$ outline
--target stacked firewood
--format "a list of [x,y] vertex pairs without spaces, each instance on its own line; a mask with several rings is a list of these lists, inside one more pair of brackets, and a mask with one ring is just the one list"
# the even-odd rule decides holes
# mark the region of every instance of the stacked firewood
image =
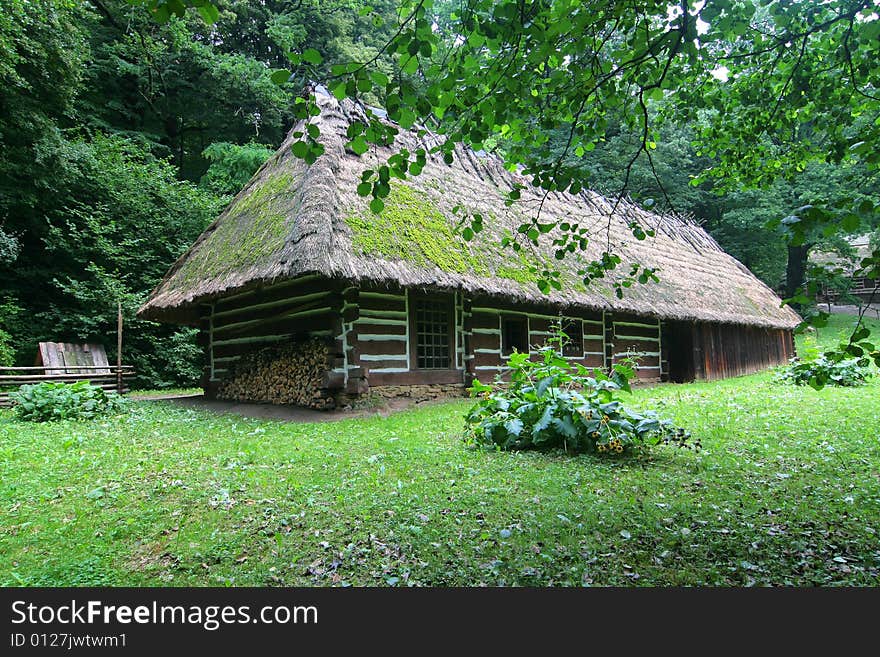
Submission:
[[237,363],[232,373],[219,384],[217,396],[221,399],[251,402],[266,402],[274,404],[291,404],[320,409],[333,407],[333,397],[321,389],[328,366],[328,348],[326,343],[318,339],[301,343],[287,344],[280,347],[268,347],[244,356]]

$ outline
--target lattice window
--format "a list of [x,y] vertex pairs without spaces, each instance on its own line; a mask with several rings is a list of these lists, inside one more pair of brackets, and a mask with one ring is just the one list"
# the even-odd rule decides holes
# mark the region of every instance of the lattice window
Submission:
[[451,314],[449,304],[441,301],[427,300],[418,300],[415,305],[415,323],[417,367],[421,369],[449,369],[451,360],[450,355]]

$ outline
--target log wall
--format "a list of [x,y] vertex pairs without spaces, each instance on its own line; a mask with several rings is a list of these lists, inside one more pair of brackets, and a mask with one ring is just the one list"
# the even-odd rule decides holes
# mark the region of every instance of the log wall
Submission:
[[363,284],[345,305],[351,321],[346,326],[347,359],[346,391],[350,393],[363,393],[374,388],[419,385],[438,386],[438,390],[453,390],[443,387],[463,383],[467,361],[465,324],[467,316],[464,295],[459,292],[438,293],[439,298],[448,297],[453,314],[450,346],[452,365],[449,369],[430,369],[420,370],[415,367],[412,345],[414,340],[410,309],[413,303],[413,296],[420,294],[404,288],[371,286]]
[[324,408],[374,392],[378,396],[415,396],[423,398],[460,393],[476,377],[487,380],[504,371],[508,354],[502,352],[502,335],[505,318],[521,320],[532,356],[554,335],[553,324],[560,320],[577,325],[571,335],[581,332],[576,344],[566,349],[565,358],[584,367],[606,369],[630,356],[638,358],[637,375],[640,381],[712,379],[748,373],[785,362],[795,353],[790,331],[702,323],[666,322],[644,316],[570,308],[562,311],[538,304],[512,303],[500,298],[451,291],[445,294],[453,311],[450,369],[416,369],[414,361],[411,308],[420,292],[398,287],[336,282],[308,275],[282,284],[230,296],[203,307],[201,339],[208,357],[204,378],[205,388],[229,399],[303,404]]
[[783,364],[795,355],[793,337],[790,331],[753,327],[704,323],[691,324],[693,339],[694,375],[696,379],[714,380],[758,372],[773,366]]
[[468,332],[473,365],[472,370],[473,375],[483,380],[487,380],[504,371],[508,354],[502,352],[502,339],[503,323],[506,318],[525,320],[530,354],[536,355],[539,349],[553,336],[552,325],[562,317],[568,322],[577,322],[581,328],[581,338],[571,354],[564,357],[568,360],[593,368],[605,368],[607,364],[604,341],[604,319],[602,313],[578,309],[570,309],[561,314],[554,314],[551,308],[534,304],[511,304],[495,298],[485,297],[475,297],[469,301]]
[[228,296],[202,308],[201,326],[202,343],[207,355],[202,384],[208,395],[230,400],[278,403],[294,403],[321,408],[327,408],[328,390],[344,385],[343,288],[341,284],[315,276],[304,276],[292,281]]
[[360,287],[357,307],[357,317],[353,323],[357,330],[356,339],[349,342],[352,347],[351,364],[365,371],[368,377],[374,374],[394,374],[407,372],[411,369],[409,313],[409,301],[407,291],[402,289]]
[[628,357],[637,358],[636,373],[640,382],[657,382],[663,380],[667,371],[663,369],[662,358],[662,335],[660,319],[620,313],[605,313],[608,358],[608,362],[615,364]]
[[210,383],[218,382],[231,372],[236,364],[243,356],[273,345],[304,341],[317,337],[332,341],[341,331],[340,313],[342,306],[341,286],[315,276],[307,276],[283,284],[230,296],[204,307],[201,324],[206,335],[207,360],[205,378]]

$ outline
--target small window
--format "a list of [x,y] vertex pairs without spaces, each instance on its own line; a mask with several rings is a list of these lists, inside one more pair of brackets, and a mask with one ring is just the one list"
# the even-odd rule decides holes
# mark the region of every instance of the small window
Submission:
[[450,344],[451,328],[452,324],[451,319],[450,304],[445,302],[425,299],[416,301],[415,306],[415,324],[417,368],[422,369],[450,369],[451,355]]
[[515,349],[522,353],[529,353],[528,329],[527,318],[516,317],[518,318],[502,318],[502,352],[505,356],[511,354]]
[[562,326],[562,330],[566,335],[568,339],[563,346],[563,356],[576,357],[583,357],[583,322],[579,319],[565,319],[561,321]]

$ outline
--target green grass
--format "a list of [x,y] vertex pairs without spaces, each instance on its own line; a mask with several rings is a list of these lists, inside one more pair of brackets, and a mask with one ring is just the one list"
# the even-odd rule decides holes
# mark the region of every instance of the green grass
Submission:
[[813,389],[774,385],[769,373],[708,384],[666,385],[636,391],[632,403],[657,408],[702,438],[701,453],[658,448],[643,457],[622,459],[535,453],[497,453],[468,449],[460,439],[465,400],[432,405],[381,417],[315,424],[289,424],[211,415],[161,402],[133,402],[131,413],[101,422],[34,425],[15,422],[8,411],[0,415],[0,584],[11,585],[657,585],[875,585],[880,583],[880,381],[860,389]]
[[[835,314],[829,316],[827,325],[816,329],[814,337],[819,346],[826,349],[836,347],[841,340],[846,341],[852,333],[857,317],[853,315]],[[862,322],[872,332],[872,341],[880,340],[880,321],[865,317]],[[797,337],[798,346],[802,345],[806,335],[802,334]]]
[[179,396],[198,395],[203,393],[202,388],[170,388],[166,389],[152,389],[134,390],[124,396],[134,400],[147,397],[170,396]]

